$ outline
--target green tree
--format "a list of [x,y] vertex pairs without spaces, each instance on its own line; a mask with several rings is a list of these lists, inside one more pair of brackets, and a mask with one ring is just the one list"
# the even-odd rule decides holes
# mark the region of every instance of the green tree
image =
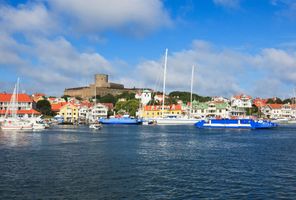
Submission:
[[[169,96],[174,98],[178,100],[182,100],[185,103],[190,102],[190,96],[191,96],[190,92],[174,91],[170,93]],[[196,95],[198,94],[193,93],[192,96],[194,101],[195,100],[201,102],[206,102],[211,100],[211,97],[207,97]]]
[[99,102],[102,103],[111,103],[115,104],[117,100],[113,95],[109,94],[108,94],[104,96],[99,99]]
[[63,95],[61,98],[65,99],[66,102],[68,102],[68,98],[72,96],[67,95]]
[[136,113],[139,107],[139,101],[137,100],[130,100],[126,102],[125,109],[131,116],[136,116]]
[[276,97],[277,98],[271,98],[267,100],[267,104],[282,104],[283,102],[280,98]]
[[132,116],[135,116],[137,111],[139,107],[139,101],[134,99],[133,100],[118,102],[116,104],[114,109],[116,112],[123,111],[127,113]]
[[247,108],[246,110],[246,114],[249,115],[253,115],[258,114],[258,107],[257,106],[253,104],[251,108]]
[[124,109],[126,102],[122,101],[118,102],[115,104],[114,110],[117,112],[120,110],[124,110]]
[[76,99],[80,101],[82,100],[82,97],[78,96],[75,96]]
[[135,99],[135,93],[130,92],[132,93],[128,92],[124,92],[121,94],[116,96],[117,99],[124,98],[127,100],[130,100]]
[[287,99],[283,100],[283,104],[287,104],[288,103],[292,104],[292,99],[288,98],[290,99]]
[[52,112],[50,102],[47,100],[41,100],[39,101],[38,101],[36,105],[36,109],[44,115],[52,115]]

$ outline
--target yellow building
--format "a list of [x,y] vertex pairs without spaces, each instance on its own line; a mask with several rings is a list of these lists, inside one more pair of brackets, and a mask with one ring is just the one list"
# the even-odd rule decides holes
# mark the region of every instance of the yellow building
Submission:
[[[140,117],[147,118],[155,118],[162,117],[162,106],[156,105],[151,105],[153,106],[148,105],[146,106],[144,106],[142,111],[141,112]],[[181,105],[165,105],[164,110],[164,115],[178,115],[182,114],[182,110]]]
[[60,110],[58,114],[63,117],[65,122],[77,122],[78,120],[78,111],[79,111],[78,107],[70,103],[67,103],[67,104],[61,107]]

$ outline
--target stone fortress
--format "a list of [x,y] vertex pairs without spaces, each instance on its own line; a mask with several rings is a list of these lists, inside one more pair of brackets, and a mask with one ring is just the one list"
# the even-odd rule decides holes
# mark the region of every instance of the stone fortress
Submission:
[[144,89],[136,88],[124,88],[124,84],[113,83],[109,83],[108,76],[107,74],[96,74],[95,77],[95,83],[88,86],[83,87],[71,88],[66,88],[64,92],[64,95],[68,95],[74,97],[80,97],[84,99],[88,99],[94,97],[95,95],[104,96],[108,94],[114,95],[118,95],[123,93],[124,92],[133,92],[135,93],[139,91],[142,91]]

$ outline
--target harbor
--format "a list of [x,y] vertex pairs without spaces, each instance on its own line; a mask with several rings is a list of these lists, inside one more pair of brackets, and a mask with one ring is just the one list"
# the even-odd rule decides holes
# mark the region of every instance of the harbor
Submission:
[[284,198],[291,199],[295,197],[296,152],[294,146],[296,140],[295,125],[285,125],[279,129],[266,130],[234,129],[197,129],[193,126],[138,126],[110,125],[102,128],[99,132],[90,130],[87,126],[68,127],[47,129],[40,132],[23,132],[17,133],[0,131],[0,142],[1,198],[6,199],[35,199],[41,197],[45,199],[54,199],[62,197],[68,199],[76,198],[81,199],[145,199],[149,198],[158,199],[193,199],[208,198],[217,199],[254,198],[259,197],[271,199]]
[[0,6],[0,200],[50,200],[67,199],[90,200],[219,200],[296,199],[296,0],[181,0],[177,1],[155,0],[2,0]]

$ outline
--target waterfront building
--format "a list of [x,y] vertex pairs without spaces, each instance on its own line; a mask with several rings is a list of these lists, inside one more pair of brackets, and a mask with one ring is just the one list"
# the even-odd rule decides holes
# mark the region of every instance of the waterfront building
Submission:
[[60,112],[59,110],[58,115],[59,115],[63,117],[65,122],[71,122],[73,123],[78,121],[78,116],[79,112],[77,111],[79,111],[78,107],[73,104],[69,103],[66,104],[60,108]]
[[165,105],[164,107],[164,111],[162,111],[162,106],[160,105],[149,105],[143,106],[143,110],[141,111],[140,112],[140,117],[147,118],[158,118],[162,117],[162,113],[165,115],[163,116],[170,115],[179,115],[183,114],[183,112],[181,108],[181,105],[177,105],[173,104],[174,105]]
[[108,107],[107,107],[104,105],[100,103],[97,103],[96,105],[90,108],[90,111],[88,115],[88,120],[92,122],[97,122],[98,120],[98,119],[102,118],[106,118],[108,113]]
[[253,100],[253,104],[258,108],[262,108],[260,107],[266,106],[268,100],[266,99],[256,98]]
[[192,104],[192,110],[191,115],[196,118],[207,118],[205,117],[214,118],[228,118],[229,116],[230,107],[228,103],[224,102],[217,102],[213,101],[207,102],[201,102],[193,101]]
[[[17,115],[20,117],[28,116],[29,117],[41,115],[41,113],[35,110],[34,107],[34,103],[31,97],[27,94],[18,94],[16,98]],[[0,93],[0,115],[1,117],[5,116],[5,114],[10,104],[12,94],[8,93]]]
[[79,121],[80,122],[87,122],[87,121],[89,117],[89,113],[90,107],[86,105],[81,105],[80,104],[78,113]]
[[63,106],[67,104],[67,102],[60,102],[58,103],[51,103],[51,110],[56,113],[60,112],[60,110]]
[[238,117],[242,117],[246,116],[246,110],[252,108],[252,97],[247,95],[241,94],[242,95],[238,95],[231,97],[230,104],[231,102],[231,108],[230,115],[233,116]]
[[261,111],[264,116],[264,117],[272,119],[279,119],[283,118],[290,119],[295,119],[296,117],[296,104],[291,104],[287,103],[289,104],[267,104],[261,108]]
[[96,74],[95,77],[95,83],[91,84],[88,86],[72,88],[66,88],[64,92],[64,95],[66,95],[74,97],[79,97],[84,99],[88,99],[92,98],[97,95],[102,96],[109,94],[113,95],[113,96],[121,94],[124,92],[135,92],[143,90],[144,89],[132,88],[125,88],[123,84],[113,83],[109,82],[109,76],[105,74]]

